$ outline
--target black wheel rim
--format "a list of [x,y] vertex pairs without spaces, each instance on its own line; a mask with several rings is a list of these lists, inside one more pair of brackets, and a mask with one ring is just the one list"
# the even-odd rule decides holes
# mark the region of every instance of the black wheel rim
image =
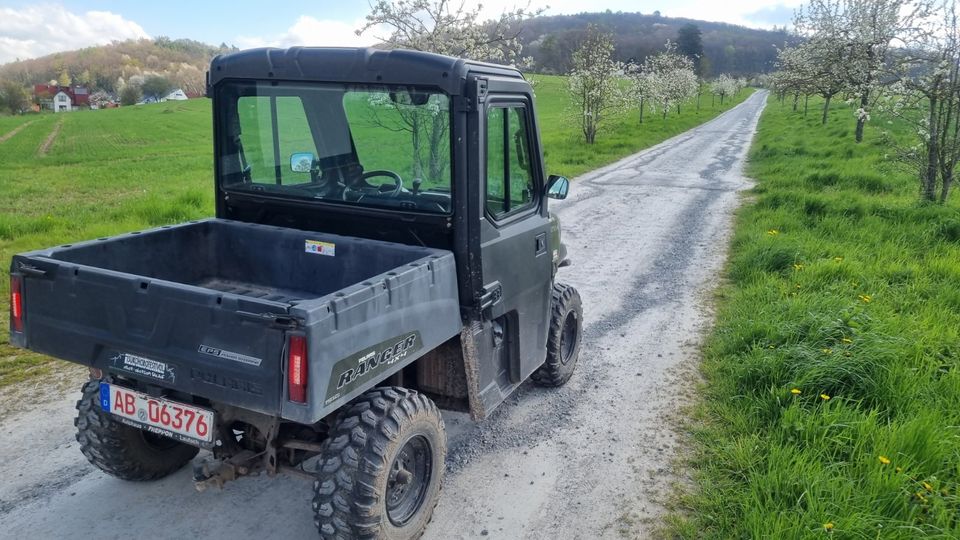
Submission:
[[572,311],[566,315],[561,333],[560,351],[561,361],[565,366],[572,357],[576,346],[578,329],[576,312]]
[[386,507],[388,517],[393,525],[401,527],[408,523],[417,513],[423,504],[432,476],[432,449],[428,440],[423,435],[416,435],[407,440],[398,453],[390,466],[386,492]]

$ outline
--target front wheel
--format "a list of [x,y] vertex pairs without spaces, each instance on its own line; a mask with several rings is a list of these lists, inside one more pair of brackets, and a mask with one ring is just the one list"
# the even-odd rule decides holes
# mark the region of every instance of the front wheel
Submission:
[[582,325],[582,305],[580,295],[573,286],[556,283],[553,288],[550,326],[548,332],[546,362],[530,376],[537,385],[555,387],[565,384],[573,374],[578,359],[581,341]]
[[315,496],[313,500],[315,522],[322,538],[348,538],[405,540],[419,538],[429,522],[438,500],[445,466],[446,438],[440,412],[431,400],[418,392],[396,387],[373,389],[359,397],[340,414],[323,446],[318,477],[314,484]]
[[101,408],[99,400],[100,381],[90,380],[83,385],[81,398],[76,405],[78,415],[74,423],[77,428],[76,439],[84,456],[99,469],[120,479],[131,481],[146,481],[162,478],[180,469],[196,456],[199,448],[123,424]]

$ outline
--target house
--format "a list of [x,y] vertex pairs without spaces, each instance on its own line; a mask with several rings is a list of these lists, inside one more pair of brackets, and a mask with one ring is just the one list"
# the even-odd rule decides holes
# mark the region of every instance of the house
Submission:
[[178,88],[166,96],[162,101],[172,101],[170,100],[177,101],[186,100],[189,98],[186,94],[182,89]]
[[53,110],[55,112],[68,112],[80,107],[89,107],[90,103],[89,98],[89,92],[87,88],[79,85],[71,86],[61,86],[54,84],[38,84],[34,86],[34,96],[41,109]]

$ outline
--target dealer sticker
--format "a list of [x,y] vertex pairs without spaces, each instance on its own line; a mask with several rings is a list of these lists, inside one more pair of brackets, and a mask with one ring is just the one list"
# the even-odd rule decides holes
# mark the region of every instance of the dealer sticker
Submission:
[[201,344],[199,347],[198,352],[204,354],[238,362],[249,365],[258,367],[262,364],[262,359],[222,349]]
[[171,382],[175,382],[176,374],[176,369],[174,365],[128,353],[121,353],[114,355],[111,359],[112,368],[152,378]]
[[335,256],[335,245],[334,243],[311,240],[305,240],[305,251],[308,253],[330,256]]

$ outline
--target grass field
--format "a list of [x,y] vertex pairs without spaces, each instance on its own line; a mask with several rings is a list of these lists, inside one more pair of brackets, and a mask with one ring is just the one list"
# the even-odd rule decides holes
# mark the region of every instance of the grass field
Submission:
[[[11,256],[19,252],[213,215],[212,173],[211,108],[207,99],[96,111],[83,111],[62,115],[47,114],[0,118],[0,137],[22,124],[30,124],[0,145],[0,266],[7,270]],[[749,90],[722,106],[711,107],[708,95],[699,114],[691,104],[664,119],[652,114],[639,126],[635,110],[613,120],[594,146],[583,145],[577,126],[570,121],[563,77],[536,76],[537,108],[549,172],[572,177],[659,142],[719,114],[747,97]],[[0,387],[51,371],[51,359],[11,347],[7,337],[8,311],[3,308],[0,317]],[[37,153],[58,122],[63,123],[46,156]],[[9,296],[7,279],[1,279],[0,291],[5,299]]]
[[836,107],[827,126],[821,126],[814,108],[806,119],[770,98],[751,152],[749,175],[758,181],[748,205],[739,213],[725,285],[720,290],[717,324],[705,348],[704,383],[694,428],[696,493],[683,499],[688,511],[673,524],[676,536],[694,538],[960,538],[960,234],[960,195],[945,207],[918,204],[918,183],[911,175],[889,166],[879,130],[889,130],[894,137],[905,137],[904,126],[875,118],[862,145],[853,141],[854,114],[848,107]]

